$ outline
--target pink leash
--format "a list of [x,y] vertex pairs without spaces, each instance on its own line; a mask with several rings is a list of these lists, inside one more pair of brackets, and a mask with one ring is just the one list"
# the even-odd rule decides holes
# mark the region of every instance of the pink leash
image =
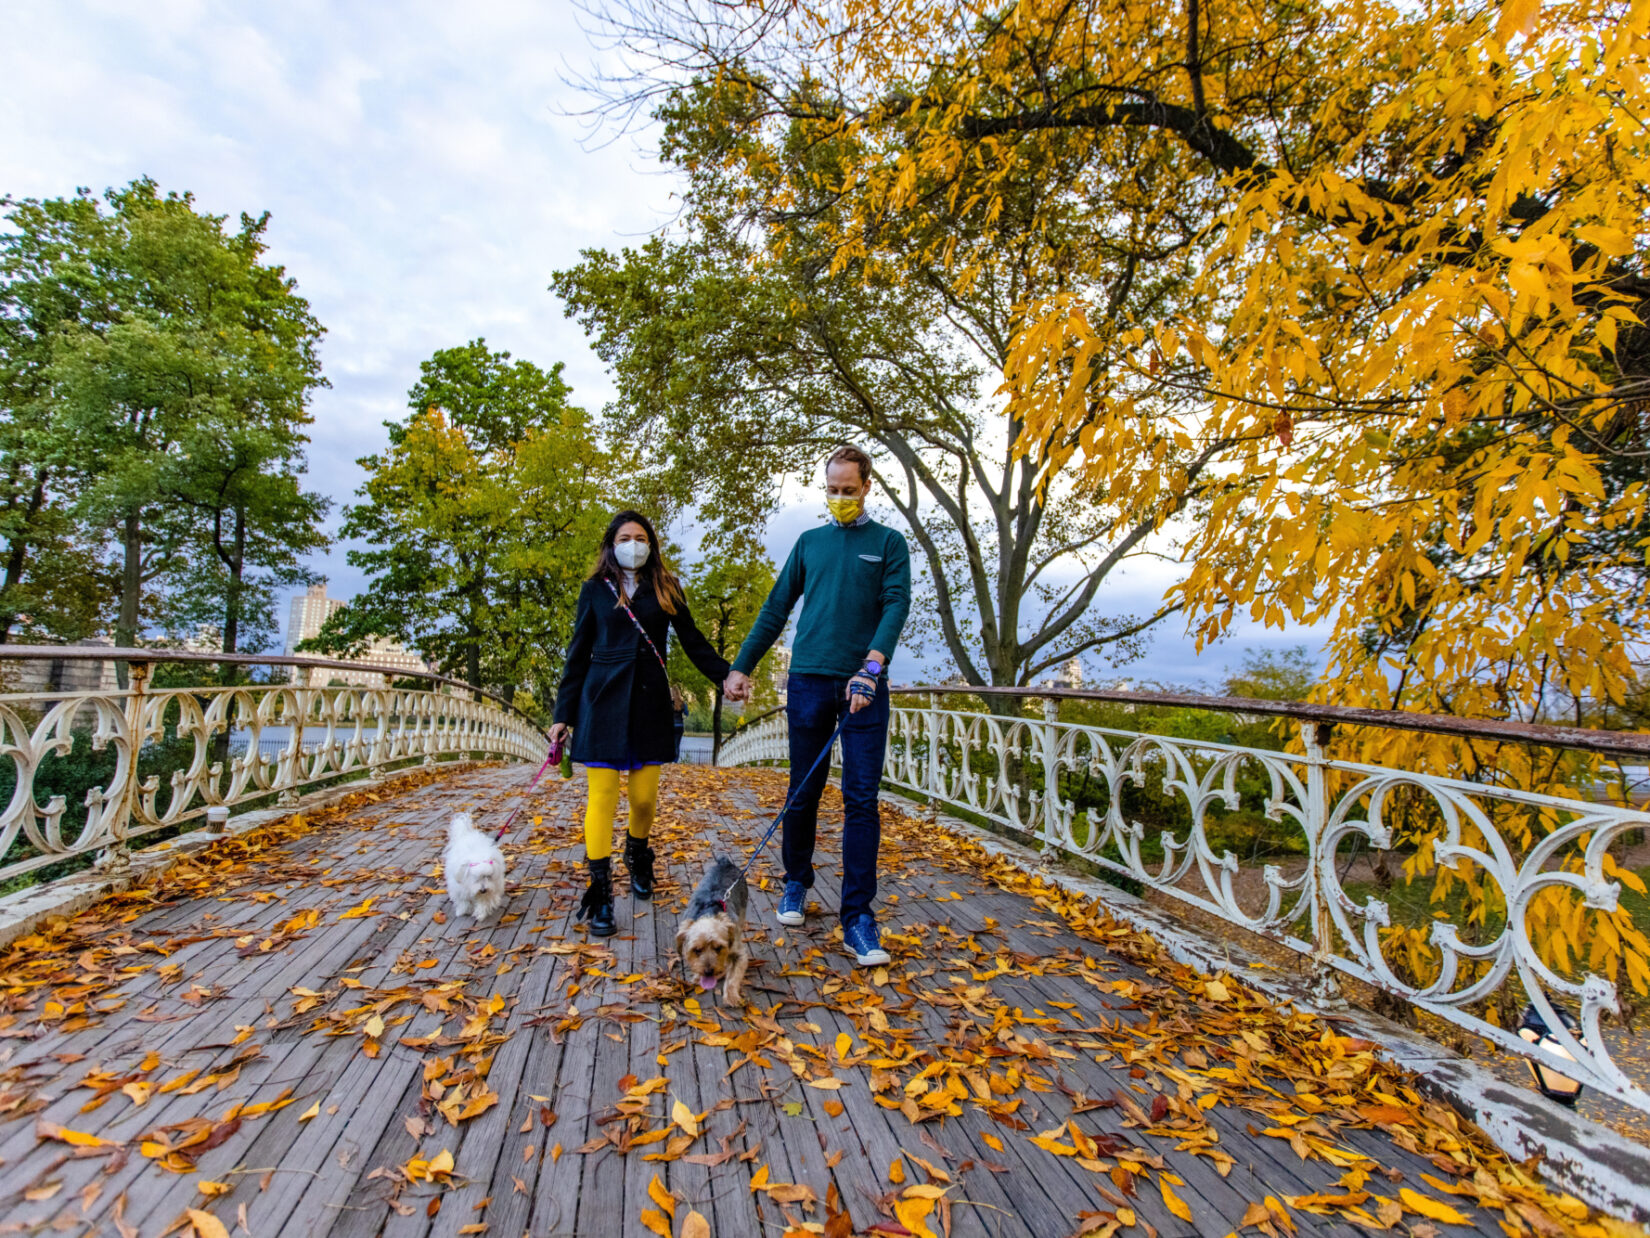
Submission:
[[[553,756],[559,755],[556,751],[556,745],[552,745],[547,757],[527,787],[523,800],[534,791],[539,781],[551,765]],[[509,815],[495,836],[495,844],[508,832],[514,820],[521,810],[522,804],[518,804]]]

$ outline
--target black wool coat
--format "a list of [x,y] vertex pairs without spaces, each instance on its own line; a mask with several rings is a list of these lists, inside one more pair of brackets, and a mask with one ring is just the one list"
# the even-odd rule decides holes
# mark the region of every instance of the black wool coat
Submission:
[[[577,763],[626,766],[676,760],[674,713],[666,672],[605,580],[586,581],[578,598],[573,635],[566,654],[564,673],[557,694],[553,720],[573,727],[571,759]],[[687,658],[713,683],[720,685],[730,672],[730,664],[717,654],[695,624],[684,601],[672,616],[663,611],[649,583],[640,582],[628,606],[662,657],[668,658],[667,633],[673,625]]]

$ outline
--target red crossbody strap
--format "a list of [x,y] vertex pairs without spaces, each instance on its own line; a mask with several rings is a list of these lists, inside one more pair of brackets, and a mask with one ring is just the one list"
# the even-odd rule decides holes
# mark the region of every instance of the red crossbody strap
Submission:
[[606,583],[639,632],[643,637],[662,669],[669,673],[665,661],[639,621],[636,617],[611,579],[604,578]]

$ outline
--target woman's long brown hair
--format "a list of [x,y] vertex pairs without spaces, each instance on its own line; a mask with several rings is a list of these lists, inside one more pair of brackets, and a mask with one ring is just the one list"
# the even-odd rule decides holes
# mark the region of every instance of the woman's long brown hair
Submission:
[[631,510],[623,510],[614,515],[603,537],[595,564],[590,576],[591,580],[609,579],[622,593],[624,583],[622,567],[616,557],[615,542],[617,532],[627,523],[638,523],[646,532],[650,552],[647,560],[637,572],[638,579],[651,585],[661,608],[668,614],[675,615],[678,605],[685,605],[685,596],[679,581],[665,561],[659,540],[651,522],[641,513]]

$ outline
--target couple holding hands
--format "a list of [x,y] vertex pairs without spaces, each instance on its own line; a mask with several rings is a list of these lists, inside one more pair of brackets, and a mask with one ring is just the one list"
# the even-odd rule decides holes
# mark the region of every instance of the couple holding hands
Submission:
[[655,530],[643,515],[628,510],[615,515],[603,538],[595,569],[581,591],[555,707],[552,738],[572,737],[571,759],[585,766],[588,783],[585,835],[589,882],[578,914],[598,937],[615,933],[611,857],[621,778],[628,780],[629,817],[624,856],[634,897],[647,900],[652,895],[654,853],[648,842],[657,807],[660,767],[674,758],[673,709],[665,658],[670,626],[693,665],[735,702],[750,699],[752,671],[783,630],[796,603],[802,600],[786,691],[792,801],[781,832],[785,882],[776,917],[781,925],[801,925],[811,885],[818,803],[830,771],[818,758],[842,721],[844,825],[841,918],[845,943],[861,966],[886,963],[873,910],[880,830],[879,793],[890,714],[887,667],[910,609],[910,564],[904,537],[865,514],[873,461],[857,447],[839,447],[826,462],[826,501],[832,520],[799,538],[731,668],[695,626],[679,583],[663,561]]

